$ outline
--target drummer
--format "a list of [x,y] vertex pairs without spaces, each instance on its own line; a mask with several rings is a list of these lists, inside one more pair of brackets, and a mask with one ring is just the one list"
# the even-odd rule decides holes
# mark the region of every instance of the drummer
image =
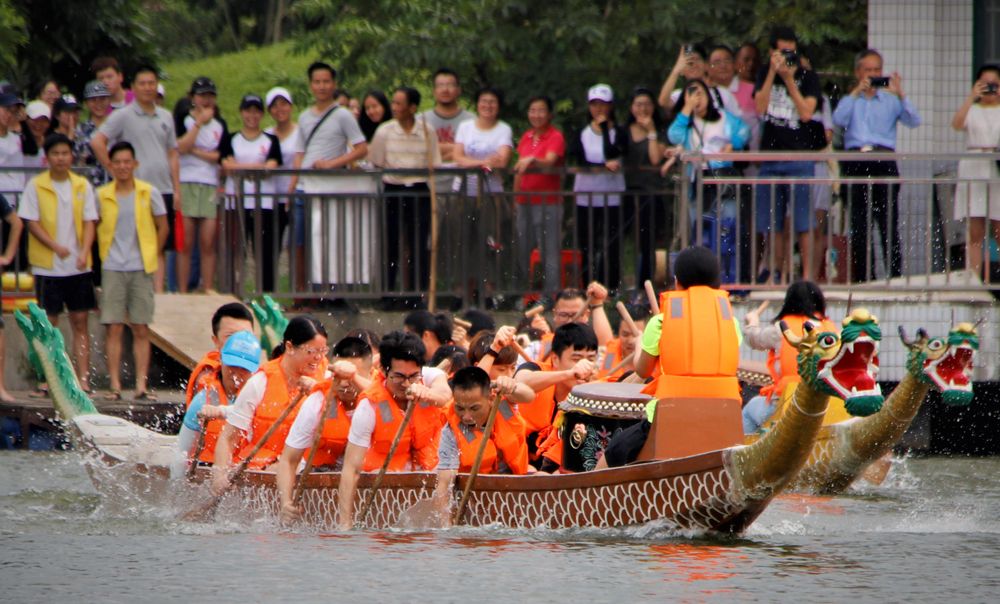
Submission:
[[[655,315],[646,325],[640,346],[634,351],[636,372],[642,378],[650,377],[658,363],[663,373],[655,382],[655,397],[647,409],[647,419],[621,432],[612,438],[602,458],[597,465],[597,469],[624,465],[636,460],[647,438],[652,425],[656,401],[662,398],[678,395],[670,389],[674,376],[684,379],[686,375],[675,373],[674,365],[690,365],[690,358],[662,358],[661,351],[695,351],[694,343],[699,334],[694,333],[696,319],[719,321],[705,332],[718,333],[718,341],[707,341],[703,334],[698,341],[698,354],[704,354],[719,363],[715,374],[711,375],[716,390],[711,393],[699,393],[703,396],[723,396],[739,399],[739,388],[736,376],[738,350],[742,337],[738,321],[729,306],[727,293],[719,288],[721,283],[719,262],[712,251],[702,246],[692,246],[679,253],[675,265],[675,289],[667,300],[667,305],[688,298],[688,303],[678,304],[679,314],[687,307],[692,316],[671,316],[671,322],[685,321],[690,342],[680,342],[671,347],[666,346],[685,334],[663,331],[664,314]],[[709,303],[695,309],[696,301],[719,300],[719,305]],[[731,318],[727,319],[715,309],[724,306]],[[665,307],[662,312],[672,312],[671,308]]]
[[[243,459],[291,404],[298,399],[300,393],[309,391],[316,382],[323,379],[326,371],[328,347],[325,327],[316,319],[307,315],[300,315],[290,320],[283,336],[283,342],[277,348],[277,357],[263,364],[260,370],[247,381],[230,410],[216,446],[213,483],[212,488],[216,494],[224,492],[228,487],[229,470],[234,460]],[[263,468],[277,460],[284,445],[285,438],[298,412],[295,406],[250,463],[252,467]],[[240,447],[241,437],[244,446]]]
[[467,367],[456,372],[452,380],[453,402],[446,411],[447,422],[442,431],[438,452],[438,477],[434,495],[435,507],[443,520],[448,518],[451,489],[458,472],[471,473],[485,434],[485,427],[493,405],[500,404],[477,472],[485,474],[526,474],[528,470],[528,454],[523,421],[507,401],[519,385],[511,379],[501,376],[491,387],[490,376],[480,367]]
[[568,323],[556,329],[552,342],[552,356],[551,369],[544,369],[537,363],[526,363],[519,367],[515,376],[516,380],[532,388],[536,395],[531,403],[518,405],[518,409],[525,421],[527,432],[527,441],[532,463],[538,464],[538,470],[548,472],[556,471],[561,463],[561,445],[557,434],[550,440],[543,457],[539,449],[554,429],[553,424],[558,404],[567,398],[574,386],[588,382],[596,377],[597,336],[589,326],[581,323]]
[[347,445],[347,436],[351,429],[351,419],[361,397],[361,393],[371,387],[372,348],[363,339],[347,337],[338,342],[333,348],[333,360],[325,380],[316,384],[309,395],[302,403],[302,408],[292,425],[277,464],[278,470],[278,496],[281,502],[281,520],[285,523],[293,522],[301,516],[302,510],[292,502],[292,490],[302,457],[317,437],[316,430],[319,426],[324,401],[329,401],[316,452],[312,454],[312,466],[318,470],[340,470],[343,465],[344,449]]

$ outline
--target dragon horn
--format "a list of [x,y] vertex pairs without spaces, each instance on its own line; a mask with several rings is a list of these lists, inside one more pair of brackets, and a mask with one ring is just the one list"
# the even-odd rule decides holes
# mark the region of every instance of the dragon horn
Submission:
[[902,342],[907,348],[913,348],[919,345],[919,343],[927,338],[927,331],[923,328],[918,328],[916,333],[917,337],[912,340],[908,339],[905,328],[899,324],[898,329],[899,335]]
[[[789,327],[786,322],[782,320],[779,322],[779,326],[785,339],[794,347],[798,347],[802,342],[802,338],[794,333]],[[807,321],[806,325],[808,325]]]

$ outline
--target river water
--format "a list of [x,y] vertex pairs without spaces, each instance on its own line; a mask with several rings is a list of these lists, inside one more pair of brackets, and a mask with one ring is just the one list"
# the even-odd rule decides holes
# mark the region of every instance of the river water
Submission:
[[382,602],[614,602],[621,604],[638,601],[959,602],[996,602],[1000,588],[1000,459],[938,458],[896,460],[885,484],[833,498],[785,495],[778,498],[743,536],[729,538],[682,533],[654,526],[615,530],[526,531],[454,529],[448,531],[322,534],[282,531],[268,521],[220,521],[214,525],[176,522],[172,510],[111,505],[95,492],[76,453],[8,452],[0,454],[0,602],[302,602],[359,601]]

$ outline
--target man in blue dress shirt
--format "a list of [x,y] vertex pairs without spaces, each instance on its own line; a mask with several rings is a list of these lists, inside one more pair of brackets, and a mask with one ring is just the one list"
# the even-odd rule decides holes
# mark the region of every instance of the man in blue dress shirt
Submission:
[[[862,153],[875,151],[894,152],[896,145],[896,129],[899,122],[910,128],[918,127],[921,121],[916,109],[903,93],[900,74],[894,72],[891,77],[886,78],[882,76],[883,60],[876,50],[868,49],[860,52],[855,61],[856,87],[841,100],[833,115],[833,121],[836,126],[845,128],[844,141],[846,150]],[[889,274],[894,277],[901,275],[901,257],[898,227],[898,184],[860,184],[849,185],[848,198],[851,208],[851,282],[866,281],[873,277],[871,267],[876,261],[873,251],[870,263],[868,256],[874,241],[869,222],[869,217],[878,224],[881,237],[881,248],[886,256]],[[841,161],[842,175],[849,178],[870,177],[899,177],[896,161]]]

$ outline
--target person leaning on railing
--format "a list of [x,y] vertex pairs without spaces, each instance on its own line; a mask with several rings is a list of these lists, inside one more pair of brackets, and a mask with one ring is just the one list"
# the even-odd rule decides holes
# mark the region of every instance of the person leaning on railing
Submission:
[[[834,113],[834,125],[845,128],[844,145],[846,150],[861,153],[876,151],[894,152],[896,145],[896,128],[899,121],[911,129],[920,126],[921,119],[912,103],[905,98],[899,73],[894,73],[889,78],[882,77],[883,61],[879,51],[867,49],[857,55],[855,62],[856,85],[850,94],[841,99]],[[898,184],[859,184],[849,185],[851,248],[851,281],[869,281],[874,275],[867,261],[867,253],[874,240],[868,222],[869,212],[881,231],[881,244],[889,275],[894,277],[901,275],[901,256],[898,226]],[[894,160],[882,161],[841,161],[842,176],[846,178],[899,178],[898,166]]]
[[653,91],[643,87],[637,87],[633,91],[630,99],[626,133],[624,162],[626,186],[633,209],[626,216],[626,221],[635,221],[635,229],[625,228],[626,233],[637,232],[637,265],[636,284],[653,277],[654,259],[654,240],[658,223],[666,222],[666,241],[671,241],[673,234],[673,214],[671,210],[661,211],[657,217],[655,208],[665,208],[661,198],[667,183],[655,169],[663,163],[666,150],[666,124],[656,104]]
[[[955,220],[968,220],[968,234],[966,255],[967,265],[978,277],[983,277],[984,238],[986,234],[986,218],[990,220],[993,237],[1000,241],[1000,185],[994,184],[961,182],[965,179],[1000,179],[997,162],[992,159],[961,159],[958,164],[958,184],[956,193],[955,210]],[[991,64],[982,66],[976,74],[976,80],[964,103],[953,116],[952,125],[953,129],[966,132],[966,147],[971,152],[996,153],[1000,140],[1000,66]]]

